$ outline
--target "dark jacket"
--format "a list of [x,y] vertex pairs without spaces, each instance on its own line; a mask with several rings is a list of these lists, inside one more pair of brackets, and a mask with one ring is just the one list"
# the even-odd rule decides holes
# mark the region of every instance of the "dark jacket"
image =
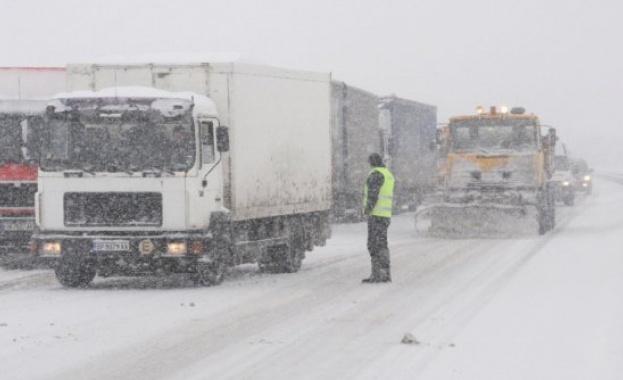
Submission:
[[[375,171],[368,176],[367,181],[368,191],[366,208],[364,211],[365,215],[370,215],[371,211],[375,207],[378,200],[380,190],[384,183],[385,179],[382,173]],[[380,165],[376,167],[385,167],[385,165]]]

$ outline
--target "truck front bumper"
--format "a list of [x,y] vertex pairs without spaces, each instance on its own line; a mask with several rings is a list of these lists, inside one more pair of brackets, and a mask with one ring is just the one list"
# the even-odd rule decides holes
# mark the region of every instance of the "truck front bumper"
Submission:
[[198,262],[211,262],[212,240],[210,235],[198,231],[196,232],[182,232],[126,233],[81,233],[35,232],[32,237],[31,244],[31,252],[39,262],[47,263],[53,266],[64,257],[79,257],[89,261],[97,266],[101,275],[120,273],[127,273],[152,272],[165,267],[169,272],[174,271],[185,272],[192,271]]
[[34,218],[16,217],[0,217],[0,253],[4,252],[13,253],[12,251],[23,251],[28,248],[30,239],[33,233],[35,226],[35,222]]

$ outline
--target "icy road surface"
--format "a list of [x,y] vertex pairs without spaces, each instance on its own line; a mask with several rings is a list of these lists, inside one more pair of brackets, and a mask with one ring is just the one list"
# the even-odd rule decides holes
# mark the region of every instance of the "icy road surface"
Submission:
[[[337,225],[327,246],[309,253],[300,273],[278,275],[260,274],[253,265],[235,268],[221,286],[210,288],[195,287],[185,276],[96,279],[88,289],[63,289],[50,271],[0,271],[0,379],[377,379],[622,379],[623,371],[623,185],[610,179],[597,180],[593,196],[578,199],[577,206],[559,208],[559,225],[552,234],[501,239],[443,239],[421,236],[414,231],[411,214],[394,217],[390,230],[393,284],[360,284],[371,267],[365,245],[365,224]],[[406,345],[400,341],[409,332],[417,341]]]

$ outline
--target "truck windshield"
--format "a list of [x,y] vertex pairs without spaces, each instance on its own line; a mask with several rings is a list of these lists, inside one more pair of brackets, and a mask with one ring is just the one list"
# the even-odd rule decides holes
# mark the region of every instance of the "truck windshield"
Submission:
[[196,155],[194,125],[192,121],[192,104],[189,100],[175,99],[143,98],[139,99],[109,98],[85,98],[80,99],[63,99],[53,106],[49,107],[43,139],[40,167],[45,171],[59,171],[75,169],[93,172],[130,172],[152,170],[171,172],[186,171],[193,167]]
[[28,116],[16,114],[4,113],[0,113],[0,147],[0,164],[13,163],[26,163],[30,158],[35,158],[36,153],[30,143],[34,142],[33,127],[31,124],[36,124],[29,120]]
[[486,153],[503,150],[528,151],[535,151],[537,148],[537,130],[536,125],[525,120],[493,120],[480,119],[455,122],[450,125],[452,136],[452,150],[459,152],[477,152]]

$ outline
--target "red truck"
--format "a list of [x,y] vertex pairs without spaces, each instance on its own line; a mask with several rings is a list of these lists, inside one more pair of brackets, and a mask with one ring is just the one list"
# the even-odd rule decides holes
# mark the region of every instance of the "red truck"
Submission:
[[65,90],[65,69],[57,67],[0,67],[0,148],[0,210],[0,255],[4,257],[24,252],[28,246],[35,223],[35,194],[37,190],[38,131],[42,123],[48,97]]

